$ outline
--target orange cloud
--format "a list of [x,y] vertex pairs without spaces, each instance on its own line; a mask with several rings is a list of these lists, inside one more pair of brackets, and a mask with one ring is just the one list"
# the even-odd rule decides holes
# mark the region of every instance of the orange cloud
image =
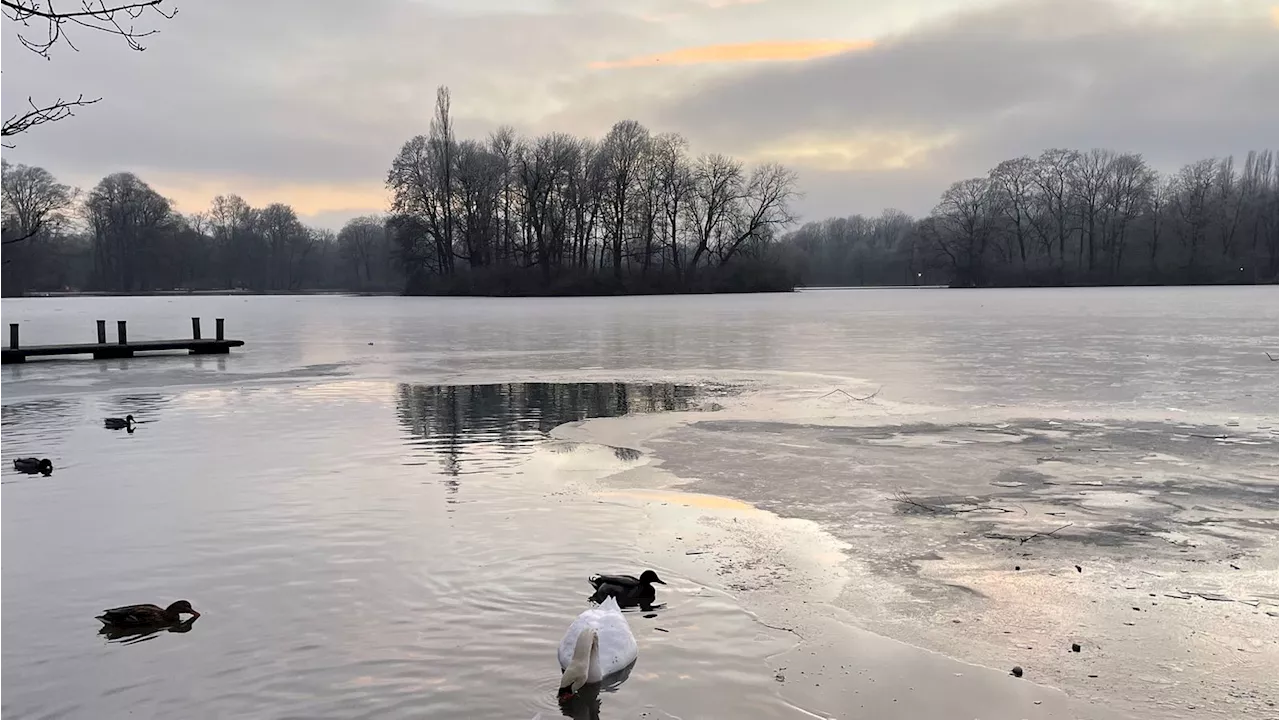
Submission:
[[1271,7],[1271,16],[1273,23],[1278,27],[1280,27],[1280,5],[1276,5]]
[[770,162],[774,161],[798,167],[832,171],[881,171],[900,170],[919,165],[927,159],[930,153],[949,145],[957,138],[952,132],[927,135],[891,130],[867,130],[836,135],[808,133],[783,138],[764,144],[747,154],[749,160]]
[[385,210],[389,203],[388,191],[379,183],[278,183],[256,178],[195,176],[177,173],[148,172],[142,175],[157,191],[174,202],[179,211],[189,213],[207,210],[214,196],[221,194],[238,194],[253,207],[263,207],[276,201],[292,206],[301,216],[327,212]]
[[687,65],[719,63],[797,61],[818,58],[856,50],[865,50],[873,46],[874,42],[870,40],[838,41],[833,40],[813,41],[780,41],[702,46],[680,49],[656,55],[640,56],[614,61],[599,61],[589,64],[592,69],[607,69],[651,66],[655,64],[672,65]]

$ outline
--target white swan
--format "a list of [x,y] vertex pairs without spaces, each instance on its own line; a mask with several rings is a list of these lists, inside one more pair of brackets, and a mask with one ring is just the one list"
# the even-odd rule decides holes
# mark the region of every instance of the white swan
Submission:
[[599,683],[602,679],[628,668],[638,657],[638,646],[628,624],[614,597],[609,597],[604,602],[581,613],[570,626],[559,646],[558,656],[563,675],[560,684],[560,698],[565,699],[574,696],[586,683]]

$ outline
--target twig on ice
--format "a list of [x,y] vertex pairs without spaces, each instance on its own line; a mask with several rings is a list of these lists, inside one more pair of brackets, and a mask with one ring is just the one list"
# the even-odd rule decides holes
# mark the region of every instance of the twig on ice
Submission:
[[[1003,513],[1013,513],[1012,509],[990,505],[979,505],[966,501],[962,504],[974,506],[957,509],[945,506],[937,507],[931,506],[911,499],[909,495],[901,490],[894,494],[894,500],[903,504],[920,508],[933,513],[947,512],[953,514],[958,514],[979,511],[993,511]],[[1020,505],[1014,506],[1023,511],[1023,515],[1028,514],[1025,508]]]
[[995,539],[1018,540],[1020,545],[1025,543],[1037,537],[1052,537],[1062,530],[1074,525],[1074,523],[1069,523],[1049,532],[1043,533],[1038,532],[1026,537],[1022,537],[992,532],[985,533],[984,537]]
[[876,397],[883,388],[883,385],[874,392],[864,397],[857,397],[840,388],[837,388],[827,393],[819,398],[820,400],[837,393],[840,393],[853,400],[861,402],[870,400]]
[[913,500],[904,492],[900,491],[895,493],[894,498],[897,502],[926,510],[932,513],[937,513],[941,511],[939,509]]

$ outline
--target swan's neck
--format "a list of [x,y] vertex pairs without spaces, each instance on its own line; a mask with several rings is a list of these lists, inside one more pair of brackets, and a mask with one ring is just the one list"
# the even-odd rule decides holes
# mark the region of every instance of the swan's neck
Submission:
[[567,690],[575,694],[587,681],[591,668],[599,665],[598,637],[594,628],[589,627],[582,630],[577,638],[572,659],[564,672],[560,686],[562,691]]

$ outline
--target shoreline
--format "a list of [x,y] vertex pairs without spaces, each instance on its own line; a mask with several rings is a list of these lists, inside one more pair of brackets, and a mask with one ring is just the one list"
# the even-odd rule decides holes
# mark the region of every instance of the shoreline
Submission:
[[[623,502],[651,515],[671,540],[650,550],[659,564],[735,600],[763,630],[790,642],[790,648],[766,656],[780,698],[806,715],[825,718],[860,716],[891,718],[981,717],[987,720],[1050,718],[1135,719],[1071,697],[1058,687],[966,661],[864,629],[835,602],[850,582],[843,566],[848,547],[812,521],[783,517],[735,498],[692,491],[654,465],[651,452],[633,435],[627,447],[644,452],[651,462],[601,476],[587,492],[607,502]],[[553,440],[613,447],[625,421],[652,420],[649,429],[662,424],[657,420],[686,413],[594,419],[560,425],[551,432]],[[602,434],[596,420],[619,421]]]
[[[771,407],[763,436],[749,427],[784,390],[774,387],[720,402],[733,406],[717,413],[594,419],[557,428],[553,435],[563,439],[619,445],[644,451],[648,464],[601,480],[605,488],[637,487],[712,495],[775,514],[784,522],[803,521],[845,547],[840,567],[850,578],[833,600],[813,602],[776,580],[758,588],[742,587],[744,605],[773,625],[793,623],[786,608],[799,601],[812,621],[848,627],[847,641],[860,648],[870,641],[860,632],[1002,675],[1015,664],[1027,669],[1023,681],[1059,688],[1093,718],[1131,712],[1133,717],[1210,718],[1226,713],[1274,712],[1276,609],[1274,539],[1274,511],[1244,513],[1231,542],[1213,538],[1226,527],[1199,522],[1185,510],[1154,504],[1148,487],[1106,488],[1100,479],[1072,481],[1061,490],[1030,487],[1023,476],[977,492],[1013,495],[1022,511],[956,512],[904,512],[891,501],[893,486],[857,491],[854,499],[841,501],[844,521],[804,507],[827,500],[826,490],[807,502],[741,479],[803,461],[823,427],[865,434],[864,449],[889,441],[892,426],[918,441],[912,455],[939,451],[938,439],[923,437],[968,414],[896,408],[885,413],[859,403],[860,412],[831,412],[832,407]],[[1267,423],[1260,418],[1215,419],[1263,447],[1210,442],[1259,449],[1264,467],[1268,442],[1274,448],[1274,429],[1244,432],[1250,422]],[[1140,535],[1122,542],[1125,531],[1111,528],[1126,524],[1136,502],[1150,515]],[[1220,487],[1187,487],[1186,507],[1223,500]],[[1018,446],[1007,438],[964,439],[981,455]],[[1018,539],[1054,530],[1031,513],[1060,525],[1078,523],[1060,538],[1019,543]],[[784,461],[771,457],[785,445],[810,447]],[[1107,420],[1088,432],[1124,434],[1120,425]],[[956,497],[920,498],[925,505],[964,501],[967,488]],[[1054,438],[1059,454],[1074,452],[1071,439]],[[724,442],[745,431],[758,435],[724,449]],[[1053,433],[1073,420],[1046,420],[1045,433]],[[1239,545],[1233,562],[1211,560]],[[935,430],[911,429],[913,422],[930,419]],[[885,543],[901,549],[896,560],[882,550]],[[1157,488],[1168,478],[1147,467]],[[1257,532],[1241,534],[1237,529],[1258,522]],[[1028,432],[1008,425],[991,433]],[[1164,529],[1169,523],[1186,529],[1178,535]],[[1158,438],[1162,428],[1136,428]],[[982,420],[1001,424],[997,411]],[[1258,501],[1245,496],[1242,508]],[[823,653],[840,653],[836,643]],[[1220,461],[1207,474],[1220,473]],[[1095,435],[1082,443],[1099,444]]]
[[798,284],[791,288],[767,288],[732,290],[691,289],[680,291],[657,290],[653,291],[620,289],[616,292],[507,293],[503,292],[408,292],[392,290],[322,289],[303,289],[288,291],[178,289],[141,291],[31,291],[3,299],[23,299],[97,297],[168,297],[207,296],[211,297],[262,296],[431,297],[478,298],[563,298],[680,296],[752,294],[781,294],[785,293],[866,290],[1024,290],[1162,288],[1235,288],[1276,286],[1280,281],[1245,283],[1127,284],[994,285],[974,287],[939,284],[905,285],[823,285],[807,286]]

